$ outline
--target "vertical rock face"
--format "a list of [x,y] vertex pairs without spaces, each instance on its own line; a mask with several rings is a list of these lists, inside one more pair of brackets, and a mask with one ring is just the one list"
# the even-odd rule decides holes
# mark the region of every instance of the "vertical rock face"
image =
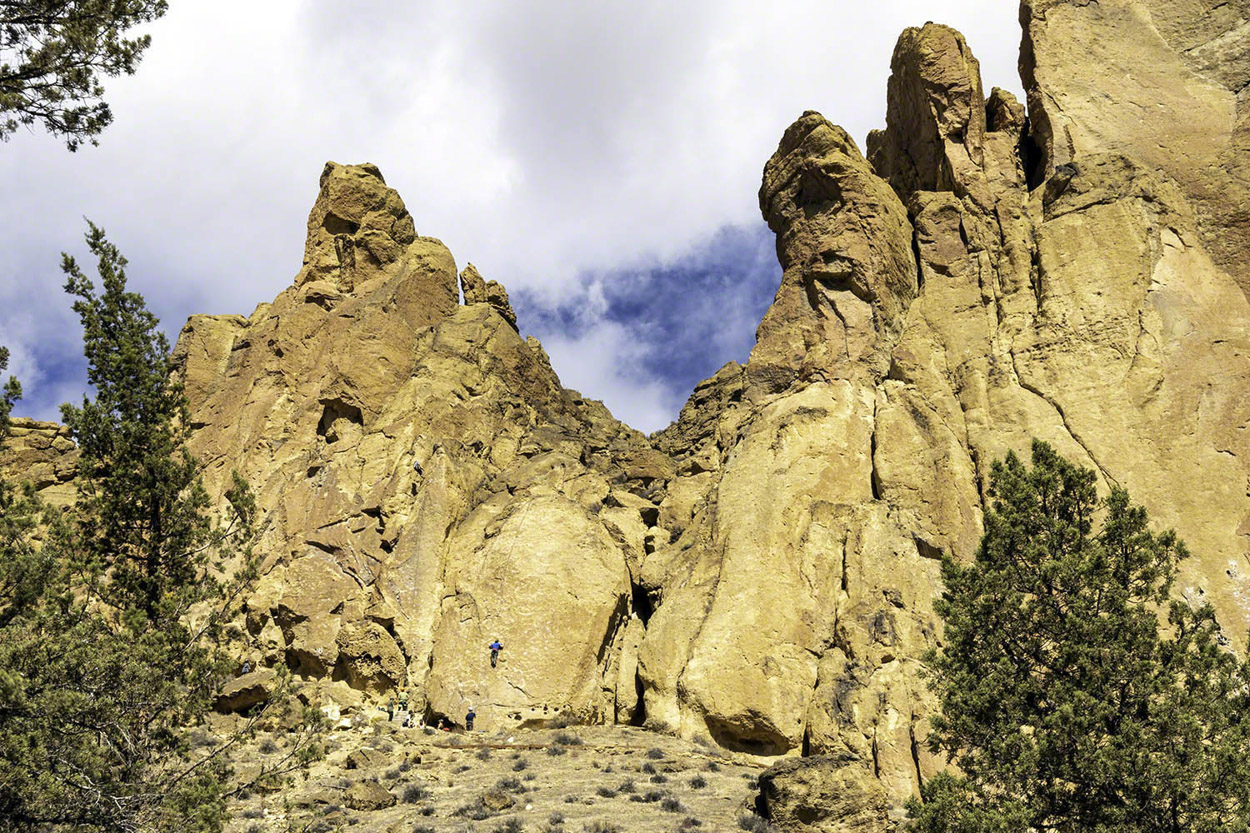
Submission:
[[[503,288],[465,268],[466,306],[458,304],[459,282],[453,257],[439,241],[417,235],[403,203],[374,166],[326,166],[312,212],[303,267],[292,286],[249,317],[194,317],[185,326],[175,352],[193,402],[194,452],[207,463],[210,488],[221,489],[236,466],[252,484],[263,512],[266,573],[248,604],[248,627],[270,663],[283,662],[310,679],[331,678],[373,693],[411,684],[432,712],[457,717],[473,702],[486,726],[569,712],[586,719],[612,719],[615,709],[612,648],[627,629],[630,576],[620,543],[653,505],[626,466],[655,455],[640,435],[615,422],[603,407],[561,388],[539,344],[520,339]],[[490,670],[485,646],[497,635],[507,644],[504,663]],[[611,500],[630,508],[610,521],[602,508]]]
[[795,381],[861,366],[869,374],[882,375],[888,366],[888,350],[901,328],[903,316],[917,289],[906,210],[888,186],[877,177],[846,132],[810,111],[787,130],[776,153],[766,166],[759,197],[762,213],[777,237],[777,252],[785,275],[773,305],[760,325],[748,369],[753,390],[765,394],[784,390]]
[[983,167],[987,109],[982,89],[979,65],[961,34],[946,26],[928,24],[922,28],[907,28],[899,38],[891,62],[892,75],[888,83],[886,131],[874,131],[869,138],[869,155],[878,173],[900,192],[957,190],[967,180],[970,169]]
[[[903,33],[894,55],[886,129],[869,138],[877,189],[842,132],[810,112],[788,129],[765,173],[760,206],[775,232],[785,278],[746,368],[725,368],[697,390],[678,422],[656,440],[678,463],[661,516],[683,518],[681,536],[649,557],[643,574],[662,590],[641,651],[646,714],[688,732],[707,731],[725,746],[761,752],[801,751],[860,762],[887,790],[895,807],[933,767],[921,745],[931,704],[917,673],[916,658],[941,639],[931,604],[939,589],[934,556],[943,551],[970,558],[982,531],[982,491],[991,461],[1039,436],[1146,504],[1161,526],[1175,526],[1198,554],[1186,564],[1183,594],[1215,601],[1228,635],[1238,640],[1248,625],[1245,567],[1250,519],[1246,460],[1250,409],[1250,311],[1235,279],[1204,248],[1204,220],[1181,181],[1126,147],[1079,149],[1030,187],[1026,169],[1046,141],[1010,94],[995,89],[985,100],[975,60],[958,33],[933,24]],[[828,289],[831,262],[858,308]],[[1115,31],[1096,27],[1098,39],[1115,40]]]
[[[1246,299],[1241,166],[1248,24],[1245,3],[1025,0],[1023,65],[1030,110],[998,88],[985,97],[977,63],[961,34],[937,24],[904,31],[893,56],[885,128],[869,137],[867,160],[844,131],[810,111],[785,131],[758,194],[785,273],[746,366],[730,363],[696,388],[676,423],[648,439],[615,421],[601,405],[562,388],[539,342],[521,337],[505,289],[415,230],[407,209],[373,166],[327,165],[310,219],[304,264],[292,286],[248,316],[192,317],[175,348],[211,490],[221,493],[237,467],[259,494],[266,573],[248,602],[247,629],[264,665],[287,663],[318,696],[352,700],[411,685],[417,706],[456,719],[472,704],[486,729],[570,716],[672,729],[749,755],[815,755],[813,769],[789,764],[766,782],[779,819],[808,819],[813,829],[881,829],[937,765],[923,749],[932,702],[919,675],[920,656],[942,639],[933,611],[941,552],[972,558],[980,535],[989,463],[1039,437],[1146,505],[1158,525],[1175,527],[1192,549],[1178,592],[1214,602],[1228,637],[1239,647],[1250,621],[1250,306]],[[57,426],[18,426],[15,465],[68,494]],[[819,818],[808,811],[831,782],[847,799]],[[489,667],[487,644],[505,644],[498,668]]]
[[1058,168],[1093,153],[1114,153],[1132,157],[1145,167],[1175,181],[1197,214],[1201,242],[1216,264],[1233,275],[1244,292],[1250,293],[1250,98],[1250,3],[1245,0],[1104,0],[1074,3],[1069,0],[1024,0],[1020,13],[1024,33],[1020,69],[1028,94],[1034,139],[1039,155],[1033,177],[1037,181],[1050,177]]
[[57,506],[64,506],[73,502],[76,494],[73,484],[77,460],[77,451],[65,427],[54,423],[14,417],[10,424],[10,434],[0,459],[0,473],[7,477],[19,478],[31,482],[43,499]]

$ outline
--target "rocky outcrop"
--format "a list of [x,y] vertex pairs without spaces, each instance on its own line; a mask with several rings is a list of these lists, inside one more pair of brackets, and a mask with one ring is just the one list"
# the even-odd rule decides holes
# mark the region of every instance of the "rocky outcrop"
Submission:
[[72,503],[77,495],[72,483],[76,472],[78,454],[66,428],[56,423],[38,421],[25,418],[12,418],[9,435],[0,458],[0,474],[30,482],[41,498],[56,506],[64,506]]
[[343,796],[344,804],[353,810],[369,812],[378,810],[393,806],[397,799],[393,794],[380,784],[371,780],[361,780],[348,787]]
[[[192,317],[175,348],[180,374],[192,396],[193,450],[205,463],[210,490],[221,490],[235,467],[252,483],[265,524],[260,545],[267,556],[262,580],[247,602],[247,627],[268,664],[283,663],[308,681],[331,677],[371,695],[411,685],[416,708],[460,719],[469,703],[477,705],[483,727],[572,714],[583,719],[611,719],[617,709],[615,645],[625,636],[632,580],[618,541],[657,509],[648,492],[663,485],[641,462],[654,455],[641,435],[617,423],[603,407],[561,387],[540,344],[520,338],[504,290],[467,267],[459,279],[451,255],[437,240],[417,235],[403,203],[374,167],[330,165],[326,167],[310,218],[304,266],[291,287],[248,317]],[[498,636],[509,647],[499,669],[490,669],[485,645]],[[457,303],[462,279],[466,304]],[[604,506],[631,508],[604,514]]]
[[[639,655],[647,717],[689,733],[705,731],[724,746],[761,753],[808,752],[863,760],[889,795],[896,820],[901,800],[936,766],[924,749],[930,701],[915,660],[941,637],[931,612],[941,551],[970,558],[979,538],[988,463],[1040,436],[1144,503],[1161,526],[1174,526],[1198,553],[1186,565],[1182,593],[1215,602],[1228,635],[1240,637],[1249,625],[1244,564],[1250,523],[1246,462],[1249,404],[1241,394],[1250,379],[1250,310],[1236,282],[1204,249],[1201,223],[1184,188],[1148,162],[1119,153],[1080,153],[1031,188],[1026,168],[1044,138],[1028,130],[1022,107],[1001,89],[982,100],[976,63],[961,36],[942,26],[905,31],[895,51],[886,129],[870,138],[873,170],[893,193],[864,185],[865,167],[838,129],[807,112],[786,132],[765,173],[760,205],[775,232],[785,277],[746,368],[727,367],[697,390],[677,423],[655,439],[678,463],[660,516],[683,519],[680,535],[650,556],[642,573],[659,598]],[[826,284],[825,264],[847,262],[854,299],[864,302],[851,341],[842,333],[842,303],[796,288]]]
[[512,309],[506,289],[496,281],[486,282],[475,267],[470,262],[460,274],[461,288],[465,304],[485,303],[495,309],[514,330],[518,330],[516,315]]
[[760,794],[756,809],[765,818],[782,830],[818,833],[882,833],[892,829],[889,816],[890,802],[885,789],[865,762],[844,756],[815,756],[802,759],[789,759],[766,770],[759,778]]
[[1024,0],[1019,14],[1024,31],[1020,67],[1028,95],[1036,162],[1030,177],[1037,184],[1084,156],[1102,153],[1127,155],[1152,172],[1174,181],[1195,211],[1201,244],[1217,266],[1231,274],[1244,292],[1250,293],[1250,124],[1250,4],[1244,0],[1186,0],[1105,0],[1073,3],[1068,0]]
[[221,713],[242,713],[268,701],[278,687],[279,679],[273,670],[265,669],[242,675],[224,686],[214,701],[214,708]]
[[[933,611],[942,553],[970,559],[980,537],[990,463],[1040,437],[1147,506],[1159,526],[1174,526],[1191,548],[1177,592],[1213,603],[1234,646],[1250,628],[1250,312],[1243,269],[1241,115],[1246,48],[1245,4],[1027,0],[1023,5],[1028,109],[1000,88],[985,96],[976,59],[960,33],[935,23],[903,32],[893,56],[885,128],[869,137],[867,159],[843,130],[810,111],[788,128],[764,171],[759,205],[776,238],[783,279],[746,365],[728,364],[696,388],[674,425],[647,439],[559,382],[539,342],[522,338],[505,290],[416,231],[403,203],[373,166],[327,165],[309,222],[304,264],[291,287],[247,316],[193,317],[175,348],[210,491],[221,495],[236,467],[254,486],[263,522],[264,575],[247,602],[246,630],[264,666],[288,665],[306,703],[349,710],[405,686],[415,709],[459,721],[471,705],[485,730],[568,719],[638,723],[704,738],[743,755],[800,757],[763,779],[770,816],[816,830],[870,830],[899,823],[903,803],[938,766],[923,744],[933,703],[920,672],[920,657],[943,638]],[[67,450],[54,425],[17,437],[25,465],[55,489]],[[498,667],[490,667],[487,644],[505,644]]]

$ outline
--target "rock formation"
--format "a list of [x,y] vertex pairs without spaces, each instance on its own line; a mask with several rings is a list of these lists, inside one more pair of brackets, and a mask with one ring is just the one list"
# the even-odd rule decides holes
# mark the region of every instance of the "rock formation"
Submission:
[[[417,231],[403,203],[374,166],[327,165],[309,221],[304,264],[292,286],[248,316],[194,316],[182,331],[175,353],[193,405],[194,446],[218,495],[235,467],[254,485],[263,519],[264,576],[247,602],[247,630],[265,668],[284,663],[307,681],[307,697],[348,708],[404,685],[427,715],[459,719],[471,704],[487,729],[569,718],[665,728],[752,756],[811,755],[814,769],[791,763],[765,780],[766,804],[813,829],[879,829],[937,766],[923,746],[932,701],[918,673],[920,655],[942,639],[931,605],[939,589],[938,555],[972,556],[980,536],[990,462],[1041,438],[1147,506],[1158,525],[1175,527],[1192,549],[1177,592],[1214,602],[1228,637],[1241,648],[1250,622],[1250,284],[1246,264],[1248,3],[1026,0],[1021,7],[1028,109],[997,87],[985,96],[977,62],[961,34],[934,23],[903,32],[893,56],[885,127],[869,136],[866,158],[846,132],[810,111],[786,129],[758,194],[785,274],[746,365],[729,364],[696,388],[675,424],[648,439],[560,383],[538,341],[521,337],[505,290]],[[17,425],[18,461],[50,488],[68,489],[57,427]],[[819,815],[804,809],[832,782],[865,798]],[[489,667],[486,645],[497,638],[505,645],[498,669]]]
[[55,423],[38,421],[25,418],[12,418],[10,428],[10,435],[3,451],[3,457],[0,461],[0,473],[31,482],[45,501],[57,506],[64,506],[73,502],[75,493],[72,481],[76,472],[77,452],[66,428]]

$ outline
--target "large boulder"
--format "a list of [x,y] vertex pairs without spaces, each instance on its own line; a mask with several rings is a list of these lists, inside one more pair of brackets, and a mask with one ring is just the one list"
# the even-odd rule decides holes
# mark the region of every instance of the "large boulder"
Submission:
[[407,677],[405,658],[392,636],[380,625],[374,622],[354,622],[341,629],[336,638],[338,650],[338,662],[349,684],[354,688],[364,691],[384,692],[401,686]]
[[889,817],[890,798],[868,763],[848,756],[816,756],[811,758],[786,760],[769,768],[759,778],[760,793],[757,799],[757,811],[782,830],[806,833],[883,833],[895,829]]
[[388,790],[375,781],[369,780],[362,780],[351,785],[344,793],[343,799],[346,806],[354,810],[363,811],[374,811],[388,808],[394,805],[398,799]]
[[242,675],[225,685],[214,701],[214,708],[221,713],[244,713],[256,706],[267,702],[279,686],[279,678],[273,670],[262,669]]

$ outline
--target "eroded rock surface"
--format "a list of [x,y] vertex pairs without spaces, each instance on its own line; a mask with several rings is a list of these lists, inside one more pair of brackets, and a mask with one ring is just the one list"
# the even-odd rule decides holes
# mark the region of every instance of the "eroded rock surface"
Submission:
[[1244,292],[1250,293],[1250,114],[1250,2],[1242,0],[1104,0],[1074,3],[1069,0],[1024,0],[1020,13],[1024,34],[1020,64],[1034,127],[1032,137],[1039,154],[1033,176],[1036,182],[1051,177],[1058,168],[1095,152],[1129,155],[1150,170],[1174,181],[1196,210],[1201,243],[1216,264],[1234,276]]
[[[919,657],[942,639],[931,605],[939,590],[938,555],[971,558],[980,536],[990,462],[1039,438],[1145,504],[1160,527],[1174,526],[1192,549],[1177,592],[1214,602],[1228,637],[1239,647],[1250,624],[1250,308],[1244,290],[1241,127],[1247,35],[1245,3],[1027,0],[1022,10],[1029,109],[997,87],[985,96],[976,58],[960,33],[935,23],[903,32],[893,56],[885,127],[869,137],[867,159],[843,130],[812,111],[791,124],[765,168],[759,199],[785,274],[746,365],[728,364],[696,388],[674,425],[647,439],[559,382],[540,343],[521,337],[506,291],[417,231],[403,203],[373,166],[327,165],[310,219],[304,264],[291,287],[247,316],[195,316],[175,348],[210,489],[220,495],[235,467],[254,485],[263,519],[264,576],[247,601],[246,632],[264,667],[286,664],[303,683],[302,699],[349,715],[405,686],[415,709],[459,723],[470,706],[488,731],[570,718],[665,728],[750,756],[815,756],[810,765],[786,764],[766,786],[779,818],[815,829],[889,829],[921,780],[940,767],[923,745],[933,702],[919,674]],[[18,425],[15,458],[48,489],[70,489],[60,428]],[[498,667],[489,666],[488,643],[505,644]]]
[[42,499],[60,507],[71,504],[77,496],[73,484],[77,463],[77,451],[69,435],[68,429],[56,423],[40,421],[24,418],[12,418],[9,437],[3,449],[3,455],[0,459],[0,473],[32,483]]

